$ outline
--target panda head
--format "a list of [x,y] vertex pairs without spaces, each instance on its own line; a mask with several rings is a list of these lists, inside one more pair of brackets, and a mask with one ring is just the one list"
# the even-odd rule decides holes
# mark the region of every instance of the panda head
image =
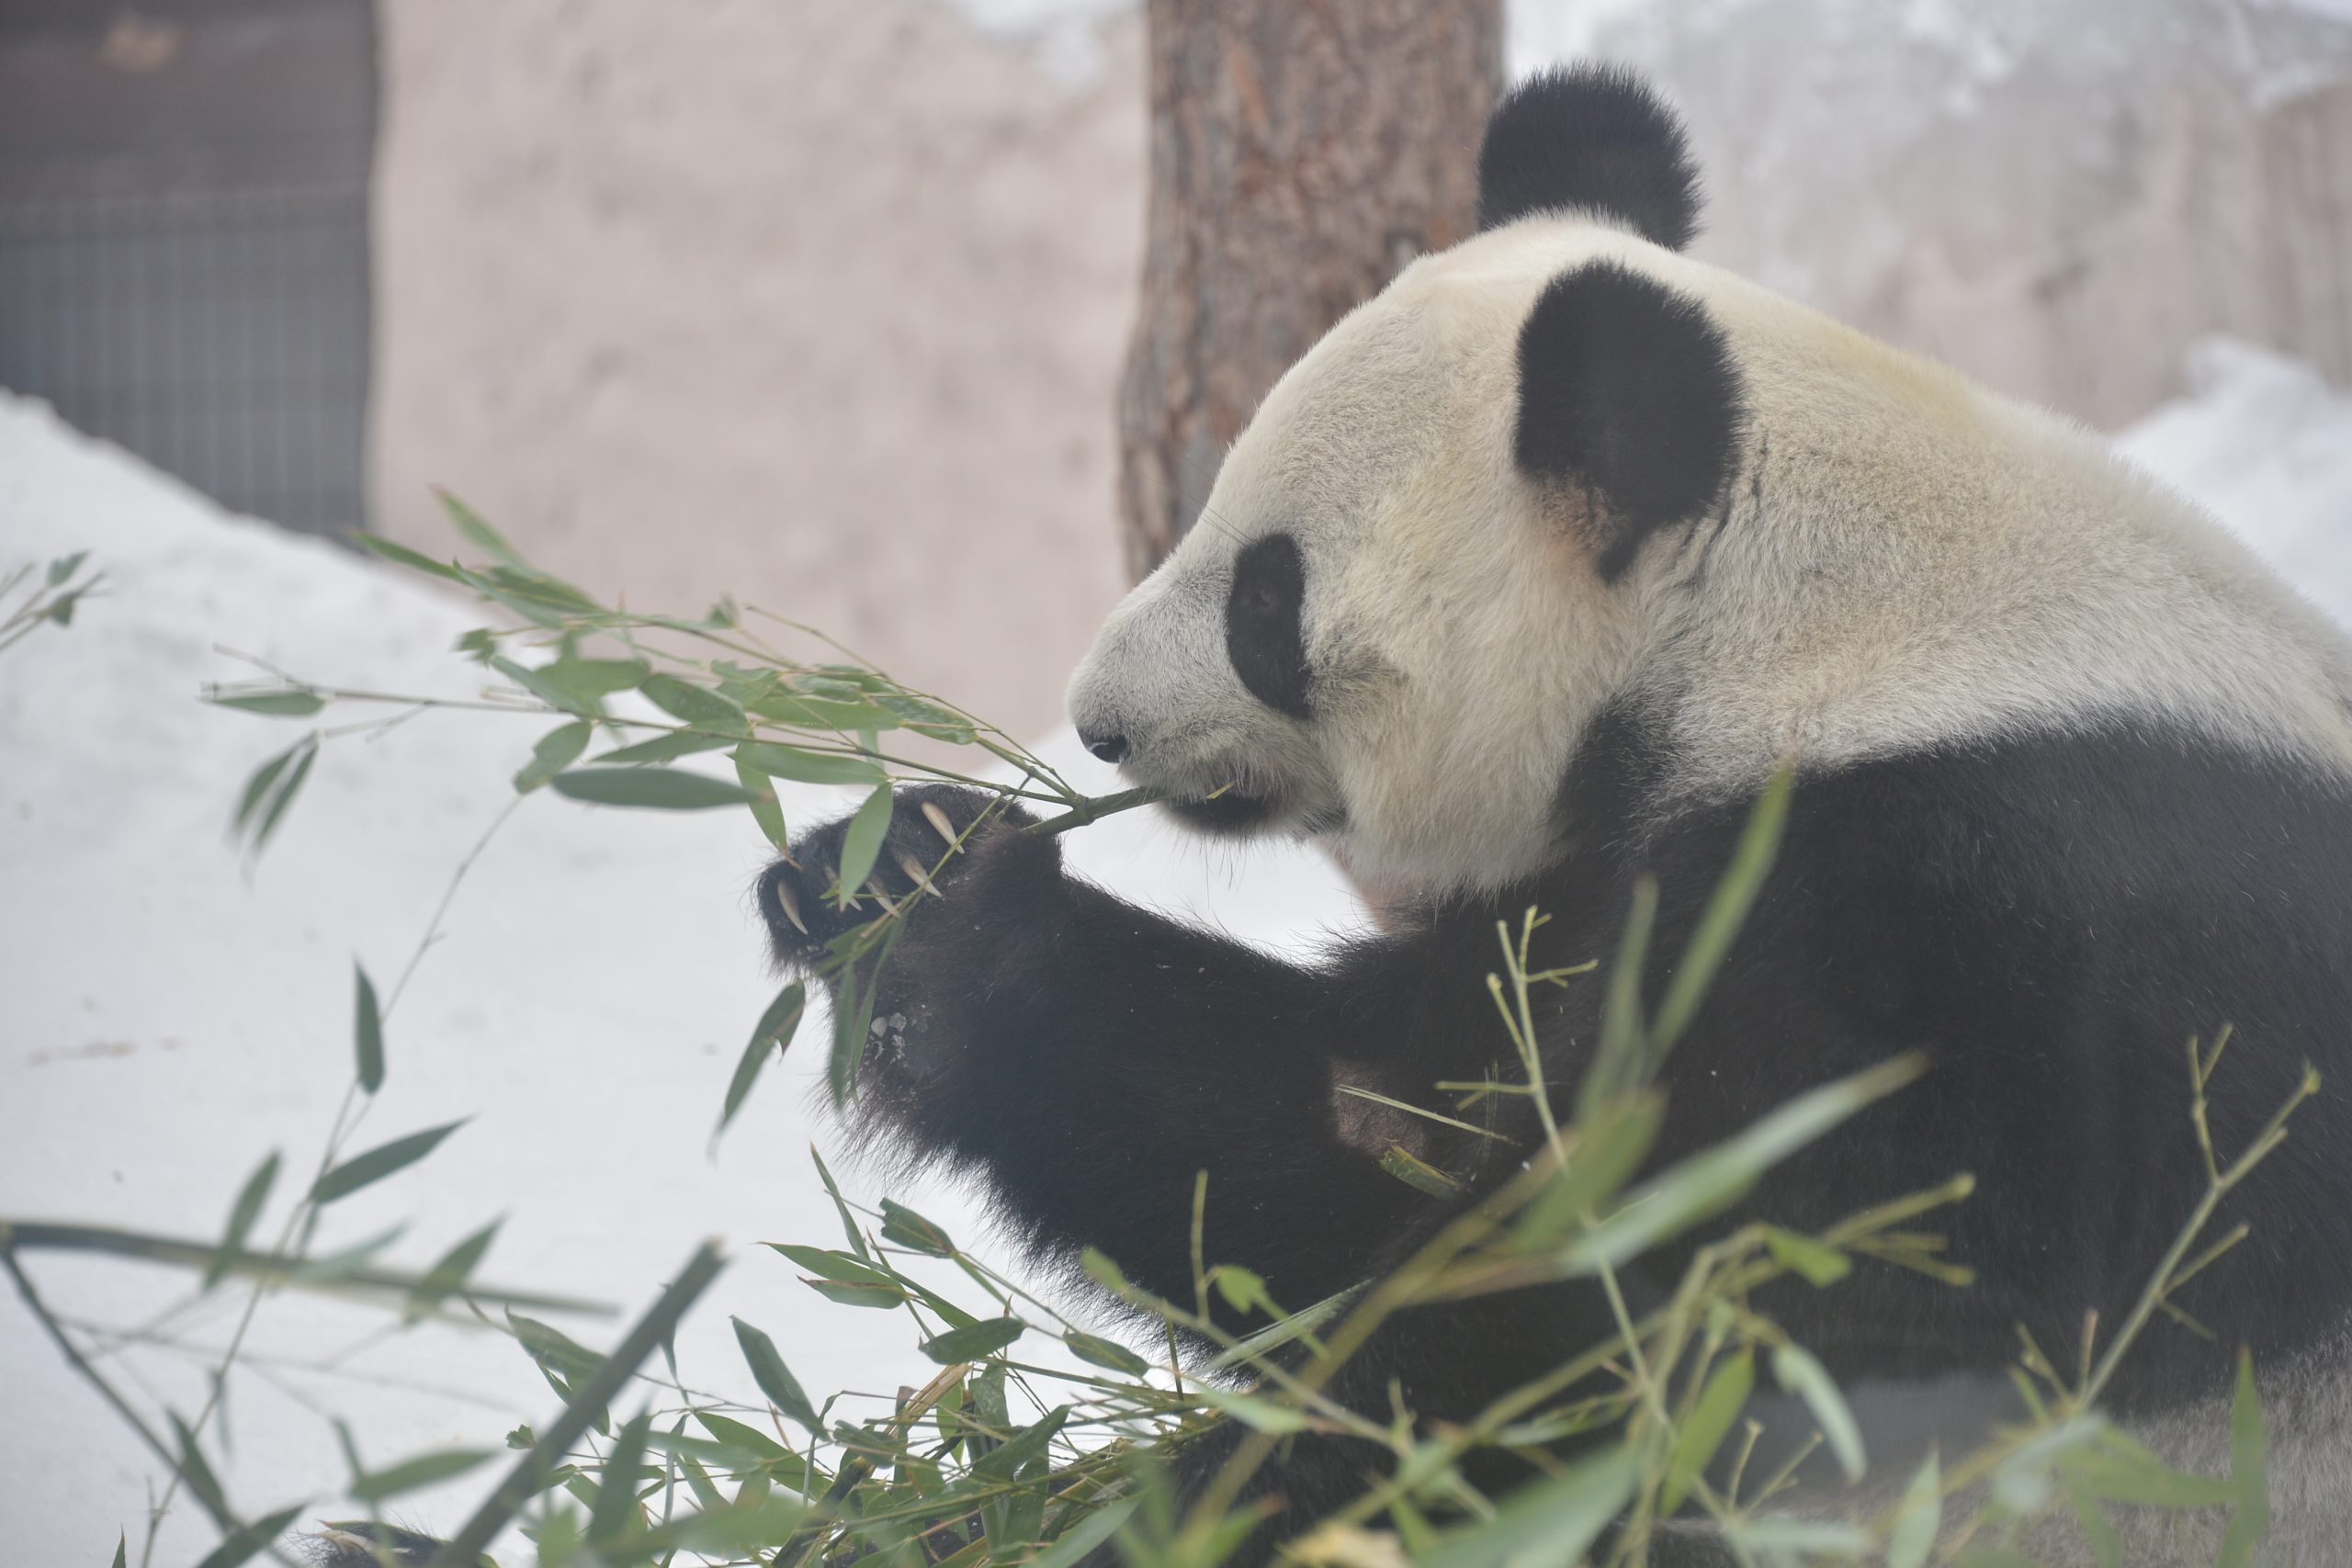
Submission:
[[1578,736],[1637,658],[1656,587],[1643,566],[1651,541],[1704,519],[1732,489],[1744,417],[1740,378],[1724,337],[1700,301],[1670,281],[1695,221],[1696,186],[1679,125],[1645,86],[1624,73],[1589,69],[1539,76],[1512,93],[1489,122],[1480,160],[1482,232],[1448,251],[1422,258],[1332,330],[1278,382],[1228,454],[1203,513],[1170,557],[1116,608],[1070,683],[1069,709],[1084,743],[1196,828],[1233,837],[1276,831],[1324,838],[1362,878],[1386,890],[1443,892],[1504,885],[1553,860],[1561,848],[1556,800]]

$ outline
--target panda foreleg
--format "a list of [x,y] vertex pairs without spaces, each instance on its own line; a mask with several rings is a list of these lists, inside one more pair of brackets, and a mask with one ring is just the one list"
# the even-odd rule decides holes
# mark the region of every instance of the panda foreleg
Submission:
[[[1091,1246],[1109,1255],[1143,1288],[1181,1303],[1193,1300],[1194,1184],[1205,1171],[1200,1261],[1252,1269],[1284,1307],[1306,1306],[1365,1277],[1389,1242],[1435,1201],[1380,1170],[1376,1158],[1341,1140],[1333,1115],[1334,1054],[1386,1049],[1368,1037],[1391,1012],[1339,997],[1333,978],[1135,908],[1064,874],[1056,840],[1022,832],[1031,819],[973,791],[931,786],[902,792],[875,878],[903,908],[905,930],[880,973],[854,1122],[916,1156],[967,1168],[986,1179],[1001,1213],[1037,1251],[1066,1258]],[[759,899],[786,964],[812,969],[831,939],[875,910],[835,911],[822,897],[836,873],[840,824],[808,833],[763,877]],[[963,840],[952,855],[927,806]],[[937,866],[936,889],[917,895],[915,874]]]

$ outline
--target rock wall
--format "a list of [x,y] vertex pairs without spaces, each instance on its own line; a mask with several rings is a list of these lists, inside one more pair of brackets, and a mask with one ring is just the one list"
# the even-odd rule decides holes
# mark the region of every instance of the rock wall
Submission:
[[629,0],[383,0],[384,113],[376,195],[379,363],[372,423],[376,525],[420,547],[450,541],[427,487],[460,493],[551,568],[640,605],[698,612],[720,592],[814,623],[894,671],[1009,727],[1034,733],[1059,716],[1059,683],[1122,587],[1113,502],[1114,386],[1138,274],[1144,152],[1137,19],[1092,30],[1091,56],[987,32],[927,0],[697,0],[651,6]]
[[2352,380],[2352,7],[2328,0],[1521,0],[1513,56],[1522,69],[1558,55],[1594,51],[1652,72],[1686,109],[1713,196],[1699,252],[1872,332],[1944,358],[1996,387],[2109,426],[2129,420],[2179,390],[2183,353],[2201,335],[2222,330],[2310,361],[2340,384]]

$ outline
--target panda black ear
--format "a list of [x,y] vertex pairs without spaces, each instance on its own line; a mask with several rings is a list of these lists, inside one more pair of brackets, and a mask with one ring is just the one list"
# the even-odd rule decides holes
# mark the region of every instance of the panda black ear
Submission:
[[1513,454],[1520,469],[1543,485],[1571,487],[1601,503],[1594,523],[1604,531],[1596,560],[1604,580],[1621,574],[1651,530],[1701,514],[1721,496],[1732,479],[1746,416],[1741,379],[1726,341],[1700,302],[1615,262],[1594,262],[1564,273],[1547,285],[1521,332],[1518,347],[1519,404]]
[[1620,66],[1589,65],[1547,71],[1531,77],[1507,96],[1489,118],[1480,154],[1480,227],[1487,230],[1548,209],[1584,209],[1622,223],[1656,243],[1679,251],[1696,231],[1700,200],[1699,185],[1680,123],[1665,103],[1634,73]]

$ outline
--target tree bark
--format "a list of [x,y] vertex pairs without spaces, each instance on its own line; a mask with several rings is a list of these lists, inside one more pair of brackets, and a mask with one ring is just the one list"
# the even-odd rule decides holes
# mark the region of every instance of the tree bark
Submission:
[[1448,246],[1476,228],[1477,141],[1502,85],[1503,0],[1149,0],[1150,188],[1143,292],[1121,395],[1121,508],[1128,570],[1138,580],[1160,561],[1197,516],[1226,450],[1275,378],[1345,312],[1374,293],[1418,254]]

